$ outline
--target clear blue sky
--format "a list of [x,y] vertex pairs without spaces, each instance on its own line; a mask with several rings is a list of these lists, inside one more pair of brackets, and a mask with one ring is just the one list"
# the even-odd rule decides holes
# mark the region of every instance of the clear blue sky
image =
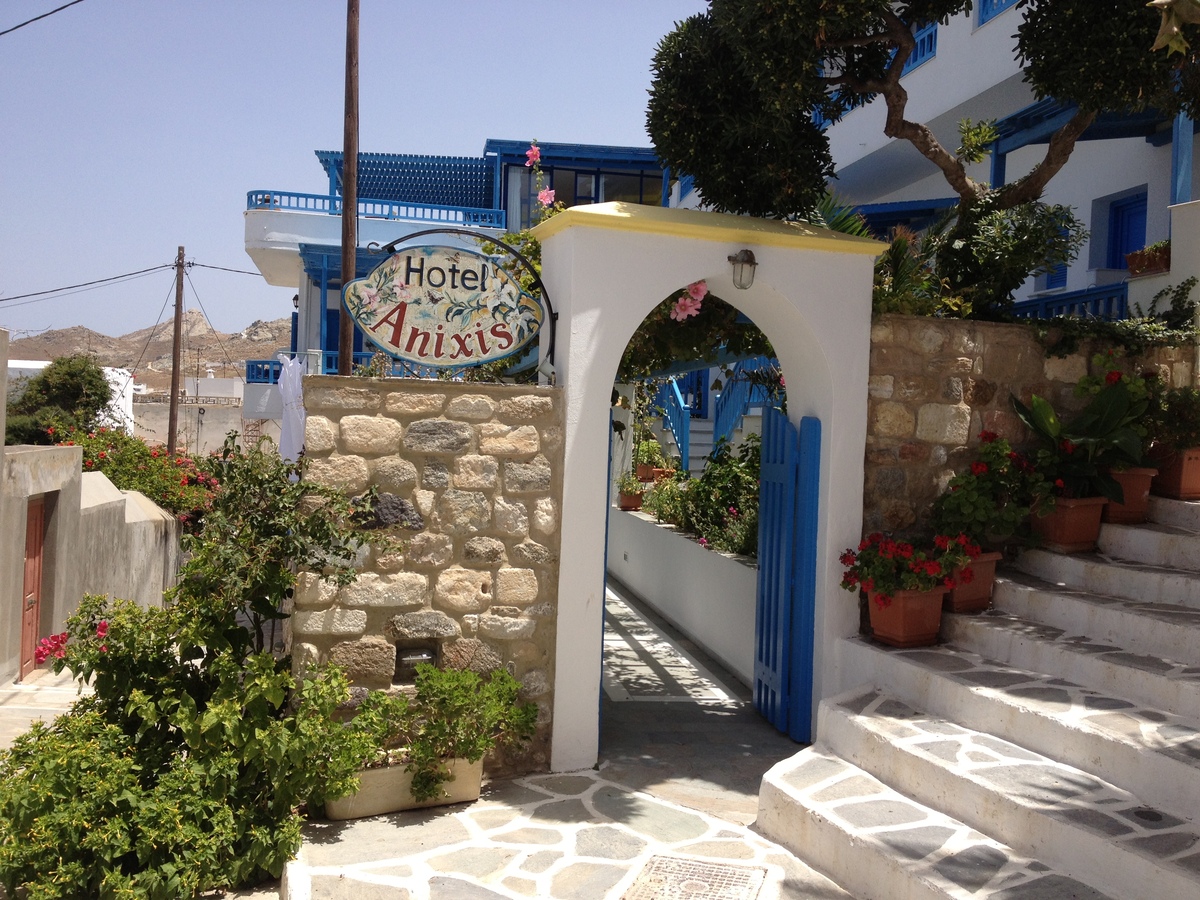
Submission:
[[[174,288],[171,269],[130,281],[34,303],[4,298],[100,279],[173,262],[179,244],[196,263],[254,271],[242,243],[246,192],[255,188],[325,193],[328,182],[312,151],[342,148],[346,3],[339,0],[86,0],[0,38],[0,325],[18,337],[51,327],[82,325],[113,336],[153,325]],[[649,146],[644,125],[650,62],[656,44],[675,22],[706,8],[705,0],[450,0],[415,2],[361,0],[360,151],[480,156],[487,137]],[[203,305],[216,328],[227,332],[290,313],[293,289],[270,287],[260,278],[192,267],[185,306]],[[0,32],[61,5],[67,0],[8,0],[0,4]]]

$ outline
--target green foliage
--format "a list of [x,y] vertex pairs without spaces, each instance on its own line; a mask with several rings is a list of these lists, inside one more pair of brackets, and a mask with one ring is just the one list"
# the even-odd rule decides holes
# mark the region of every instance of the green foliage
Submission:
[[685,511],[685,529],[700,535],[704,545],[726,552],[755,556],[757,552],[761,436],[752,434],[734,451],[726,440],[720,441],[711,453],[703,473],[688,486],[684,499]]
[[846,549],[838,559],[845,568],[840,587],[857,594],[860,589],[875,595],[874,601],[885,608],[890,603],[898,590],[928,591],[941,587],[953,588],[957,584],[956,573],[980,553],[980,549],[964,533],[952,538],[945,535],[936,535],[931,542],[921,545],[895,540],[881,533],[873,533],[861,542],[856,550]]
[[298,687],[290,674],[290,662],[250,648],[263,642],[238,620],[245,609],[254,617],[275,616],[295,583],[294,564],[307,566],[342,584],[352,579],[356,538],[353,507],[341,495],[288,477],[303,470],[258,447],[240,454],[231,436],[213,468],[221,487],[198,535],[185,539],[191,556],[166,607],[144,609],[128,601],[87,596],[68,622],[65,644],[53,664],[95,688],[52,726],[34,728],[0,759],[0,880],[10,895],[49,899],[88,896],[189,899],[197,892],[277,876],[300,843],[299,805],[350,793],[363,752],[362,738],[340,724],[333,713],[350,696],[347,681],[338,670],[318,671]]
[[[1124,320],[1114,321],[1068,316],[1032,321],[1031,326],[1049,356],[1064,357],[1077,351],[1085,341],[1096,340],[1113,346],[1134,357],[1144,355],[1149,348],[1186,346],[1195,342],[1199,333],[1194,322],[1196,302],[1190,295],[1197,283],[1196,277],[1189,277],[1177,285],[1169,285],[1155,294],[1149,310],[1144,311],[1136,304],[1134,308],[1135,316]],[[1170,309],[1159,314],[1158,305],[1169,300]]]
[[891,243],[876,261],[872,294],[873,314],[894,313],[931,316],[945,311],[945,299],[950,293],[948,285],[934,272],[932,265],[932,235],[919,236],[907,228],[897,227],[893,232]]
[[5,444],[53,444],[71,427],[87,432],[93,430],[103,423],[105,411],[111,399],[111,389],[101,368],[87,355],[75,355],[57,358],[41,372],[29,379],[21,392],[7,403]]
[[1157,390],[1152,396],[1145,423],[1149,439],[1155,448],[1171,454],[1200,446],[1200,390],[1190,387]]
[[680,471],[675,476],[657,480],[643,497],[643,511],[654,516],[659,522],[665,522],[680,528],[686,525],[686,502],[687,492],[692,482],[687,471]]
[[1015,536],[1025,536],[1029,511],[1036,496],[1044,492],[1043,477],[1024,455],[1014,451],[1008,441],[992,432],[984,431],[979,436],[981,441],[976,457],[965,470],[955,475],[948,483],[946,491],[936,498],[932,510],[931,525],[935,532],[946,535],[966,534],[974,543],[990,544]]
[[964,162],[974,164],[981,162],[990,154],[992,146],[999,136],[994,120],[973,123],[968,117],[959,122],[958,127],[960,138],[960,145],[956,152],[956,156]]
[[101,471],[118,489],[139,491],[160,506],[176,515],[185,527],[195,531],[219,484],[218,480],[205,470],[207,460],[198,462],[180,450],[173,458],[161,447],[151,447],[141,438],[129,435],[122,430],[100,426],[93,433],[69,428],[61,444],[81,446],[83,471]]
[[412,794],[420,802],[438,797],[450,775],[448,761],[461,758],[475,763],[498,744],[511,747],[533,737],[537,715],[536,703],[518,703],[520,685],[505,669],[494,670],[484,677],[470,670],[439,669],[429,664],[419,664],[415,681],[415,697],[371,692],[361,705],[349,730],[367,736],[372,752],[361,759],[365,766],[387,758],[388,749],[401,749],[406,771],[412,773]]
[[[1177,285],[1169,285],[1156,292],[1151,301],[1149,309],[1144,311],[1138,303],[1134,305],[1135,318],[1150,319],[1161,323],[1169,330],[1178,331],[1195,330],[1195,325],[1197,301],[1190,294],[1199,281],[1195,276],[1189,276]],[[1167,302],[1168,308],[1159,313],[1159,304]]]
[[656,439],[648,439],[639,442],[634,449],[634,464],[663,468],[665,464],[661,446]]
[[637,478],[633,472],[624,472],[616,479],[616,487],[619,493],[631,496],[636,496],[642,494],[644,490],[644,486]]

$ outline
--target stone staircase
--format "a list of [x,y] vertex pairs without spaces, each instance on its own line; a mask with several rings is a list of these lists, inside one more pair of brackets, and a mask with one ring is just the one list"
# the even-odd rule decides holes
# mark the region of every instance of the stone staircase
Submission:
[[945,615],[939,647],[893,651],[856,637],[843,648],[861,670],[878,673],[874,683],[821,702],[816,744],[773,768],[763,779],[757,828],[862,900],[920,898],[1200,900],[1200,505],[1152,498],[1151,522],[1141,526],[1104,525],[1098,553],[1070,556],[1028,550],[997,581],[992,610],[979,616]]

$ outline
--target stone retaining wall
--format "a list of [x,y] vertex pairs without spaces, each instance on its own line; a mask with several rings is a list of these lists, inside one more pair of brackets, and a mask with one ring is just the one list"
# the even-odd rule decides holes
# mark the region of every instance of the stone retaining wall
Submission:
[[[1073,392],[1078,380],[1089,373],[1090,360],[1098,348],[1092,344],[1065,358],[1049,357],[1026,325],[883,315],[872,324],[869,412],[864,493],[864,531],[911,532],[925,523],[931,502],[944,488],[947,481],[973,457],[981,430],[996,431],[1018,447],[1029,447],[1030,437],[1011,409],[1010,392],[1027,404],[1034,393],[1048,399],[1060,413],[1071,413],[1083,405]],[[1194,384],[1194,347],[1154,350],[1144,361],[1178,386]]]
[[341,590],[306,573],[297,587],[290,624],[295,668],[332,660],[347,669],[356,687],[388,689],[393,685],[398,651],[431,648],[439,666],[486,671],[503,666],[521,682],[523,697],[539,704],[539,735],[526,753],[489,763],[489,772],[547,768],[552,705],[562,480],[562,391],[554,388],[400,379],[380,380],[315,376],[305,378],[307,477],[355,496],[376,485],[382,499],[380,517],[395,525],[388,531],[407,544],[401,552],[364,552],[360,577]]

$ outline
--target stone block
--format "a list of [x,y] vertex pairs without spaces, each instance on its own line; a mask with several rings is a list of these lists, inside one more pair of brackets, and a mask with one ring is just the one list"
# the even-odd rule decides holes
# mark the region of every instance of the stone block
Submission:
[[338,592],[338,587],[334,582],[323,579],[317,573],[305,571],[299,573],[293,595],[295,608],[300,609],[324,608],[331,605]]
[[402,493],[415,485],[417,480],[417,470],[413,463],[405,459],[395,456],[372,460],[369,465],[373,483],[377,485],[381,491],[395,493]]
[[439,574],[435,590],[435,605],[457,614],[480,612],[488,608],[492,601],[492,576],[490,572],[463,568],[457,565],[444,570]]
[[520,679],[520,697],[524,700],[534,699],[546,695],[550,690],[550,681],[545,672],[538,670],[525,673]]
[[501,568],[496,574],[495,602],[507,605],[526,606],[538,600],[539,582],[536,574],[532,569],[518,568]]
[[533,518],[533,530],[543,534],[549,534],[555,532],[558,527],[558,512],[557,505],[554,499],[544,496],[536,501]]
[[973,407],[985,406],[993,401],[997,392],[997,385],[993,382],[981,379],[971,378],[966,381],[963,396],[964,401]]
[[537,622],[533,619],[504,617],[492,615],[481,615],[479,621],[479,630],[481,634],[494,640],[511,641],[529,639],[535,634]]
[[339,594],[339,604],[348,607],[418,608],[426,604],[428,593],[428,576],[413,572],[401,572],[382,576],[372,573],[364,573],[354,582],[342,588]]
[[505,561],[506,553],[504,543],[496,538],[480,536],[468,540],[464,546],[463,557],[465,562],[476,564],[494,565]]
[[512,552],[513,561],[522,565],[546,566],[555,562],[557,558],[555,553],[548,548],[534,541],[527,540],[513,547]]
[[949,376],[943,381],[941,398],[949,403],[961,403],[964,398],[964,387],[962,378],[955,376]]
[[549,463],[544,457],[540,456],[529,462],[506,461],[504,465],[504,489],[510,493],[545,493],[550,490],[552,479],[552,471]]
[[421,483],[424,488],[431,490],[446,489],[450,483],[450,476],[448,467],[442,462],[431,462],[424,467],[421,479]]
[[368,636],[356,641],[336,643],[330,650],[330,661],[344,669],[352,682],[373,686],[390,685],[395,669],[396,650],[394,645],[381,637]]
[[451,400],[446,410],[446,415],[450,417],[472,421],[483,421],[491,418],[495,410],[495,403],[485,395],[460,395]]
[[871,327],[871,345],[890,343],[894,339],[894,333],[891,324],[885,319],[881,319],[874,322]]
[[365,460],[357,456],[334,456],[310,460],[304,477],[308,480],[339,490],[348,495],[362,494],[370,485],[370,472]]
[[915,422],[912,412],[903,404],[892,401],[883,401],[876,405],[874,413],[874,423],[873,430],[876,436],[883,437],[908,438],[913,435]]
[[446,395],[441,393],[420,393],[401,390],[388,394],[384,403],[384,409],[389,414],[405,416],[438,414],[446,403]]
[[415,531],[419,531],[425,528],[424,520],[412,502],[408,500],[391,493],[384,492],[377,496],[371,510],[374,516],[374,523],[364,523],[364,527],[399,527]]
[[373,391],[361,388],[329,387],[312,387],[304,390],[304,402],[306,410],[310,413],[330,412],[337,414],[350,410],[374,410],[379,408],[381,398]]
[[441,530],[447,534],[456,535],[474,534],[488,527],[491,521],[491,505],[486,494],[479,492],[455,490],[451,489],[442,494],[438,503],[438,517]]
[[372,566],[377,572],[390,574],[398,572],[404,569],[406,564],[405,561],[404,553],[400,551],[385,551],[377,554],[375,558]]
[[910,527],[916,522],[916,516],[911,504],[901,500],[887,500],[882,505],[882,518],[885,531],[899,531]]
[[556,426],[542,428],[541,435],[541,444],[544,451],[552,453],[557,453],[561,448],[563,444],[563,428]]
[[310,457],[327,454],[335,450],[337,425],[321,415],[310,415],[306,417],[305,426],[304,446],[305,454]]
[[502,666],[503,660],[497,648],[486,642],[475,638],[461,638],[441,645],[441,664],[442,668],[468,670],[483,674],[496,670]]
[[533,421],[550,415],[555,407],[552,397],[533,395],[523,395],[518,397],[508,398],[501,401],[499,407],[501,418],[510,421]]
[[391,419],[378,416],[346,415],[340,422],[340,439],[343,452],[351,454],[370,456],[394,455],[398,451],[403,430],[399,423]]
[[292,670],[294,675],[301,680],[314,668],[320,664],[320,654],[318,648],[310,643],[298,642],[293,645],[292,652]]
[[323,610],[297,610],[290,619],[293,634],[304,635],[360,635],[365,632],[367,621],[367,614],[364,610],[354,609],[331,608]]
[[422,419],[412,423],[404,433],[403,446],[412,452],[425,453],[459,454],[471,449],[474,433],[472,427],[464,423],[438,419]]
[[414,501],[418,510],[422,515],[427,517],[432,515],[438,495],[432,491],[422,490],[418,490],[414,492]]
[[496,527],[506,535],[516,537],[525,537],[528,533],[528,516],[526,506],[518,501],[509,502],[498,497],[495,502],[495,519]]
[[899,446],[897,456],[900,461],[907,462],[915,462],[928,460],[930,455],[930,449],[929,445],[921,442],[913,441],[906,441]]
[[459,625],[452,617],[433,609],[395,615],[384,626],[384,637],[391,641],[442,640],[459,638],[460,632]]
[[443,566],[451,560],[454,549],[452,539],[447,535],[426,532],[417,535],[410,539],[407,550],[407,557],[410,564],[424,566]]
[[895,380],[894,376],[890,375],[870,375],[868,381],[868,386],[869,396],[880,399],[887,399],[891,398],[894,390]]
[[454,477],[454,483],[456,487],[463,489],[493,489],[497,483],[499,468],[499,462],[492,456],[474,455],[467,455],[457,458]]
[[918,409],[916,435],[918,440],[939,444],[964,444],[968,440],[970,428],[970,408],[963,405],[925,404]]
[[533,425],[514,426],[493,422],[487,422],[478,426],[480,452],[501,456],[527,456],[537,453],[540,448],[540,437],[537,429]]
[[1047,357],[1043,364],[1043,375],[1046,380],[1075,384],[1087,375],[1087,360],[1084,355],[1073,354],[1064,358],[1052,357]]
[[916,335],[917,346],[925,355],[940,352],[946,344],[947,336],[944,330],[936,324],[929,323],[919,328]]
[[535,641],[524,640],[514,643],[509,649],[509,656],[517,665],[532,668],[545,666],[549,660],[549,653]]

